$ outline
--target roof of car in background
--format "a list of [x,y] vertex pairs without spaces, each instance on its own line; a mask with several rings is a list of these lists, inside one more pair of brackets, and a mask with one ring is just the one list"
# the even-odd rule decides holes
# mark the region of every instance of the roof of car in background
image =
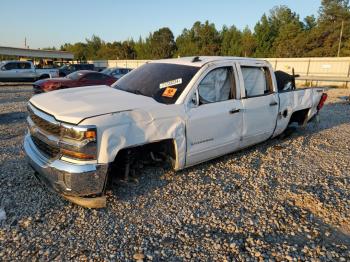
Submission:
[[131,70],[132,68],[125,67],[121,67],[115,66],[117,67],[108,67],[104,69],[114,69],[112,70],[117,69],[126,69]]
[[88,74],[89,73],[100,73],[92,70],[79,70],[74,72],[72,73],[74,73]]
[[28,61],[14,60],[3,60],[5,61],[0,61],[2,63],[6,63],[17,62],[15,63],[20,62],[26,62],[30,63],[33,61]]

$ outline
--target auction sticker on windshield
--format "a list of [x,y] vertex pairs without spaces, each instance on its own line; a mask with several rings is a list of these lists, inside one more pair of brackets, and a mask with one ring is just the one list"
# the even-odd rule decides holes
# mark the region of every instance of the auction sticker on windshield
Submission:
[[162,94],[163,97],[167,97],[171,98],[174,97],[175,94],[177,90],[176,88],[167,87]]
[[160,89],[167,87],[173,86],[177,85],[182,84],[182,78],[177,79],[173,80],[167,82],[161,83],[159,87],[160,87]]

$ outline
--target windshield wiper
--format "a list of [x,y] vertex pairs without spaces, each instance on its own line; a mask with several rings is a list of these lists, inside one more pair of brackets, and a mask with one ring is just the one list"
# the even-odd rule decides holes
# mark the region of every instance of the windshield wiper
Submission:
[[117,89],[123,91],[124,91],[138,95],[145,95],[139,90],[131,90]]
[[147,96],[144,94],[139,90],[129,90],[123,89],[119,86],[116,84],[112,87],[118,90],[127,92],[132,93],[138,95],[140,95]]
[[139,95],[145,95],[139,90],[136,90],[132,91],[132,93]]

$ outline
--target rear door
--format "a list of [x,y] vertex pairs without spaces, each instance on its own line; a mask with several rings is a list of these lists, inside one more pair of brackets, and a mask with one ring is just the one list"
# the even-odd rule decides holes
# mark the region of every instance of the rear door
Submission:
[[278,114],[278,95],[275,91],[273,81],[271,74],[271,70],[265,63],[247,62],[241,62],[238,66],[238,71],[242,88],[243,119],[242,142],[242,147],[249,146],[264,141],[272,136],[275,128]]
[[33,67],[32,69],[31,63],[27,62],[18,62],[17,65],[17,73],[19,78],[27,80],[36,78],[35,71]]
[[223,66],[211,68],[206,71],[193,92],[192,97],[188,111],[188,118],[186,124],[187,150],[186,167],[237,150],[240,146],[240,139],[242,127],[242,114],[241,112],[242,104],[241,100],[237,98],[236,87],[236,74],[232,63],[228,63],[227,66]]

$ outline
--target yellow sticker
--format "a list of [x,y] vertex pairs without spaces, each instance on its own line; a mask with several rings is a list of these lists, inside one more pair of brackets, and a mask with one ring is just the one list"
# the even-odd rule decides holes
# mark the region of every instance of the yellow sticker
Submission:
[[175,94],[177,90],[176,88],[166,87],[162,95],[162,96],[172,98]]

